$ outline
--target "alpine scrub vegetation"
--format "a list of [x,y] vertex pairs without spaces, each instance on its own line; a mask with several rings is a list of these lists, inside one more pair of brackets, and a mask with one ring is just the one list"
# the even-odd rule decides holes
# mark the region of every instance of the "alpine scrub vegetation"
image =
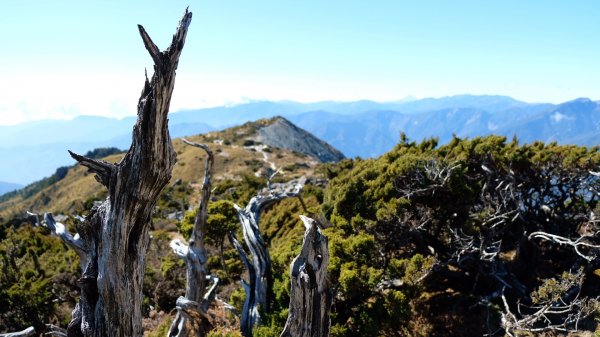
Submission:
[[332,311],[332,335],[435,336],[469,336],[513,334],[526,331],[595,329],[594,318],[598,304],[599,283],[596,258],[599,247],[598,203],[600,154],[599,149],[539,143],[521,145],[515,140],[508,142],[504,137],[491,136],[469,140],[455,139],[440,147],[434,138],[417,144],[405,138],[390,152],[377,159],[346,161],[325,168],[331,180],[324,193],[323,212],[333,226],[324,232],[330,237],[331,257],[330,271],[335,295]]

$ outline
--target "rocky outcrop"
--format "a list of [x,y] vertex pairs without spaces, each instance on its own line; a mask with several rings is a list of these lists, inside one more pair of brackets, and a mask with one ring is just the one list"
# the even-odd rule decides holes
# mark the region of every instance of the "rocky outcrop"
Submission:
[[322,162],[337,162],[345,158],[342,153],[327,143],[314,136],[308,132],[298,127],[289,121],[282,117],[276,117],[265,126],[261,127],[258,131],[258,141],[270,146],[287,149],[305,154],[315,158]]

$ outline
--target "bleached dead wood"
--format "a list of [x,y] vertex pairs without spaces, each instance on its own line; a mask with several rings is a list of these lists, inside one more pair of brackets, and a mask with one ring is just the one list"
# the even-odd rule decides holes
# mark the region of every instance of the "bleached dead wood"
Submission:
[[84,242],[78,234],[73,235],[69,232],[64,224],[56,221],[51,213],[45,213],[43,221],[40,221],[39,215],[31,212],[27,212],[30,217],[34,219],[34,225],[44,227],[50,230],[53,234],[57,236],[68,246],[75,250],[80,259],[80,266],[82,271],[84,270],[88,262],[88,258],[86,252],[86,247],[84,246]]
[[[253,271],[250,276],[247,285],[252,293],[253,303],[249,304],[248,309],[242,312],[242,322],[249,322],[253,325],[260,323],[259,308],[268,312],[269,311],[270,293],[272,285],[272,273],[270,257],[266,244],[259,230],[260,217],[262,213],[266,208],[283,199],[294,197],[299,197],[306,180],[304,176],[302,178],[290,181],[286,183],[276,183],[270,184],[268,188],[252,198],[246,207],[242,209],[239,205],[234,205],[243,230],[244,241],[251,256]],[[251,297],[247,295],[247,300]]]
[[530,234],[528,237],[531,241],[532,238],[539,238],[554,242],[563,245],[571,246],[578,255],[588,261],[593,261],[596,257],[596,255],[592,253],[585,254],[579,249],[584,248],[590,250],[595,250],[600,249],[600,245],[595,245],[586,241],[590,238],[597,236],[597,232],[593,235],[584,235],[574,240],[561,236],[540,231],[538,231]]
[[8,333],[0,334],[0,337],[27,337],[36,335],[36,331],[35,331],[34,327],[29,327],[21,331]]
[[306,228],[301,251],[291,264],[290,271],[291,285],[289,311],[288,318],[281,337],[325,337],[329,335],[330,319],[330,312],[332,297],[327,278],[327,269],[329,261],[328,244],[327,237],[322,234],[317,222],[313,219],[301,215],[300,217]]
[[[105,161],[88,158],[70,152],[72,157],[96,175],[96,179],[108,189],[108,198],[98,207],[93,208],[88,216],[76,226],[79,237],[70,235],[55,223],[52,230],[84,256],[83,276],[77,281],[82,293],[80,299],[73,312],[71,321],[67,329],[67,336],[142,336],[142,311],[143,295],[142,290],[152,213],[159,194],[170,179],[172,168],[176,160],[167,125],[167,116],[174,85],[175,73],[192,15],[187,8],[170,45],[164,52],[160,52],[143,27],[138,26],[144,44],[154,62],[154,73],[151,80],[146,79],[138,105],[138,118],[133,130],[132,145],[121,161],[114,164]],[[51,226],[51,217],[47,217],[46,225]]]
[[252,337],[252,328],[259,323],[260,318],[257,305],[256,304],[256,293],[255,288],[256,284],[254,281],[256,273],[255,267],[250,261],[247,254],[233,233],[229,233],[229,239],[231,243],[237,251],[244,265],[248,272],[250,283],[242,279],[240,282],[245,292],[245,300],[243,305],[241,318],[240,321],[240,331],[244,337]]
[[[177,301],[177,314],[170,327],[168,336],[172,337],[197,336],[205,336],[211,328],[211,323],[209,317],[206,313],[210,304],[214,297],[218,281],[217,277],[207,276],[207,257],[204,245],[204,240],[208,215],[208,207],[211,191],[211,184],[214,162],[213,152],[204,144],[194,143],[182,138],[186,144],[203,149],[207,155],[204,172],[204,179],[201,191],[201,195],[190,239],[187,245],[177,239],[172,241],[170,245],[175,253],[186,262],[186,290],[185,297],[180,297]],[[213,284],[210,290],[206,292],[206,280],[212,280]]]
[[518,332],[529,332],[538,333],[546,331],[555,331],[565,333],[569,332],[574,333],[579,332],[579,323],[597,311],[597,300],[588,298],[580,298],[580,288],[574,288],[575,292],[575,299],[565,302],[546,303],[528,308],[534,310],[532,313],[526,314],[520,313],[524,310],[519,303],[518,313],[512,313],[506,298],[503,293],[501,297],[503,302],[504,310],[501,316],[501,324],[505,331],[506,335],[513,337],[519,335]]
[[[0,334],[0,337],[24,337],[35,336],[40,335],[33,326],[32,326],[20,331],[16,332],[6,333]],[[66,330],[51,324],[46,324],[43,334],[45,336],[66,337],[67,335]]]
[[64,329],[54,325],[50,324],[46,324],[46,331],[43,336],[67,337],[67,331]]

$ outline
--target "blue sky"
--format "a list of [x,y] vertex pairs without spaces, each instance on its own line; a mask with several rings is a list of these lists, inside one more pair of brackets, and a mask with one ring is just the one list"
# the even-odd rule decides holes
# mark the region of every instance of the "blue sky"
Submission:
[[436,97],[459,94],[500,94],[531,102],[560,102],[579,97],[600,98],[600,1],[463,1],[457,0],[421,1],[155,1],[89,1],[3,0],[0,19],[0,125],[49,118],[71,118],[81,114],[120,117],[134,114],[146,66],[150,72],[153,66],[138,36],[136,24],[143,24],[160,48],[166,48],[185,7],[189,5],[194,16],[180,64],[171,110],[228,104],[253,99],[312,101],[369,99],[381,101],[397,100],[407,96]]

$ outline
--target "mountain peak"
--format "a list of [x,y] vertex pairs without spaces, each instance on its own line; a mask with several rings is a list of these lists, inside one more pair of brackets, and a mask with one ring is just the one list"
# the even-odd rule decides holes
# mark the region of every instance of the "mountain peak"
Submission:
[[580,97],[575,99],[574,99],[569,102],[591,102],[591,99],[586,97]]
[[310,133],[300,128],[281,116],[278,116],[268,120],[263,120],[263,126],[258,129],[258,140],[263,143],[269,146],[283,148],[306,154],[315,158],[322,162],[337,162],[344,158],[344,155],[327,143],[321,140]]
[[588,113],[593,110],[597,108],[598,103],[593,101],[588,98],[582,97],[578,98],[559,104],[556,108],[557,110],[566,111],[571,111],[581,113]]

